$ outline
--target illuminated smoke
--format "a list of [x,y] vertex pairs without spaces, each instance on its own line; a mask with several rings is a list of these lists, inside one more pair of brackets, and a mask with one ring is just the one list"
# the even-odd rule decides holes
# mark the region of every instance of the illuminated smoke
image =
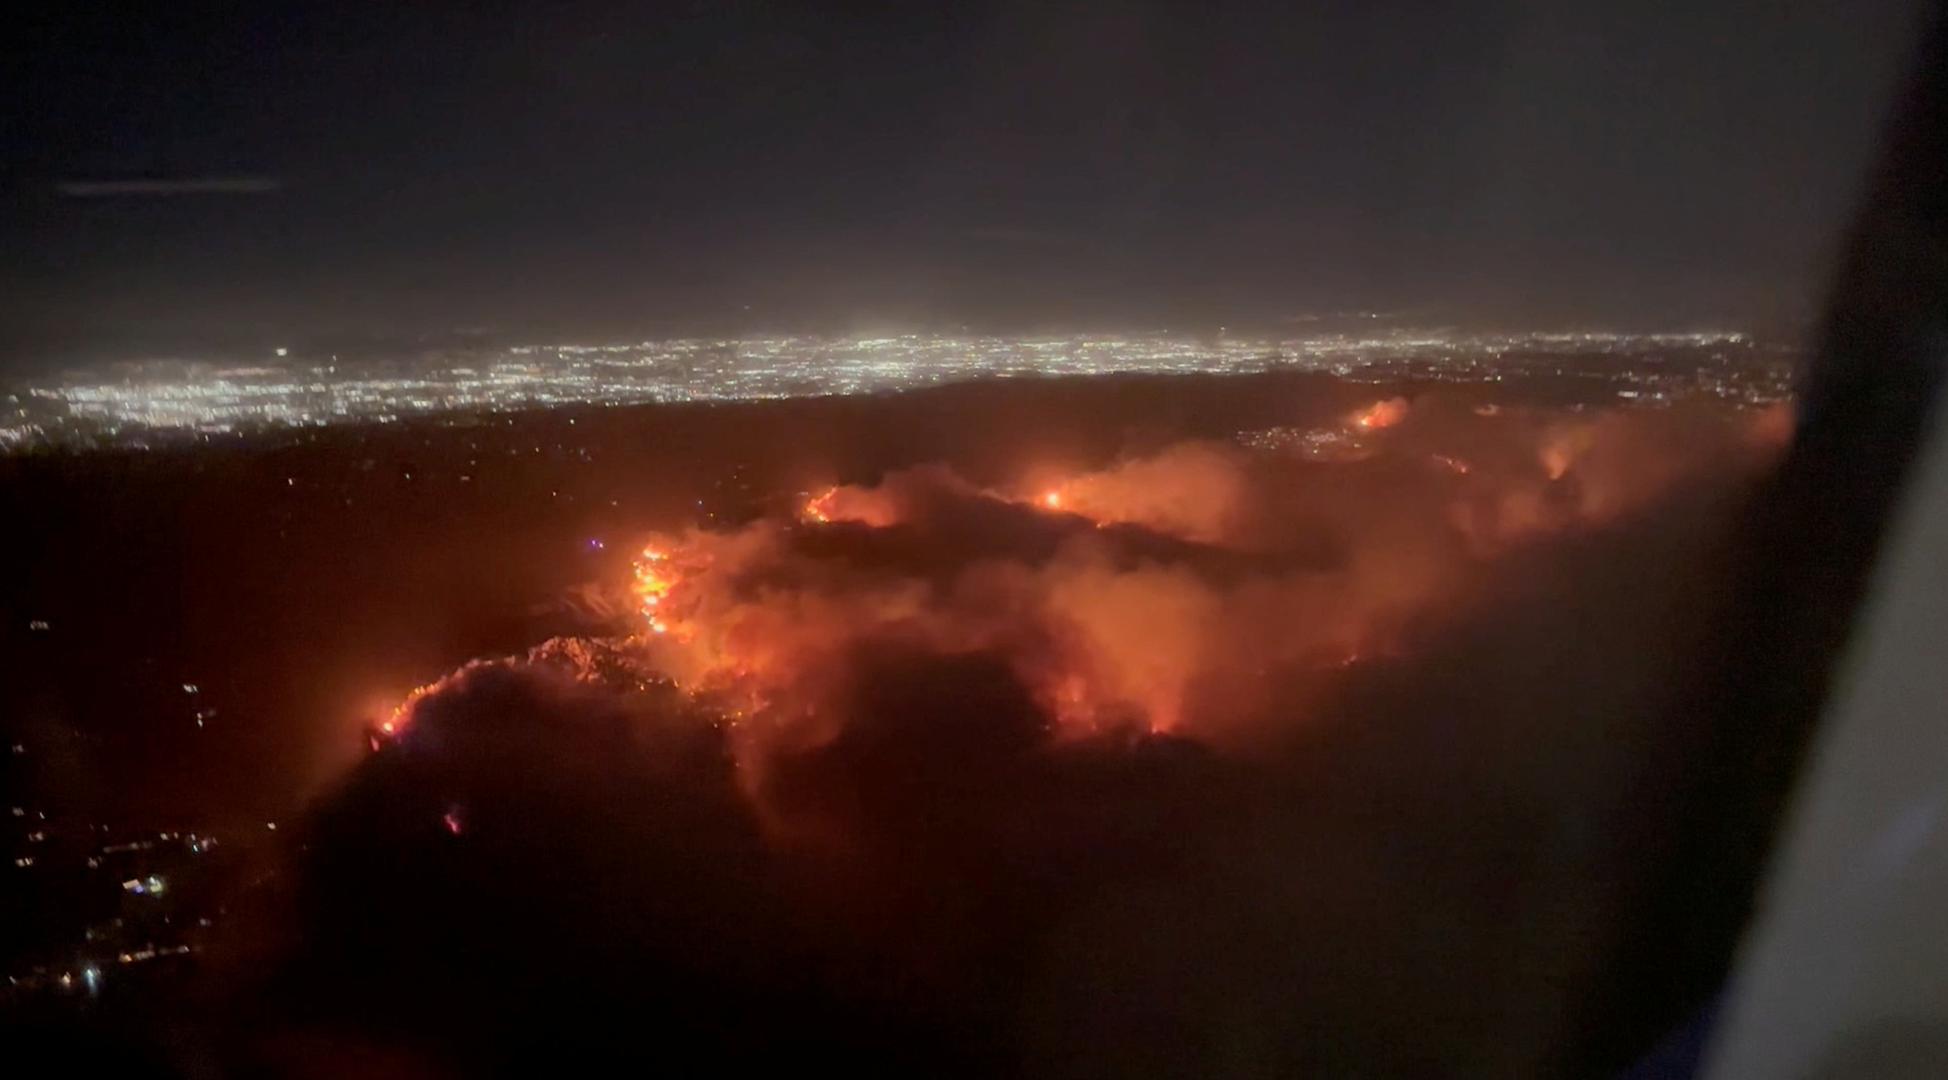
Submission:
[[1582,413],[1474,409],[1433,398],[1413,408],[1395,397],[1355,412],[1347,423],[1370,439],[1361,455],[1323,462],[1224,443],[1188,443],[1020,490],[983,488],[938,465],[891,474],[875,484],[833,486],[807,499],[796,518],[651,538],[635,561],[633,590],[646,662],[728,715],[756,776],[772,748],[813,746],[836,736],[846,721],[835,700],[847,684],[849,656],[864,644],[892,642],[931,655],[991,654],[1002,659],[1060,733],[1071,737],[1118,729],[1186,734],[1224,744],[1278,736],[1311,720],[1302,702],[1357,662],[1398,651],[1409,630],[1442,617],[1467,595],[1489,561],[1558,533],[1599,527],[1647,505],[1711,462],[1760,462],[1778,440],[1751,433],[1779,424],[1775,414],[1635,410]]
[[1354,413],[1350,420],[1350,425],[1359,429],[1370,431],[1393,427],[1405,419],[1409,408],[1409,402],[1400,396],[1377,402]]
[[[1560,533],[1598,528],[1647,506],[1709,465],[1751,469],[1777,449],[1790,422],[1777,411],[1631,410],[1568,412],[1476,407],[1431,396],[1413,405],[1396,396],[1356,411],[1345,422],[1364,441],[1359,453],[1326,459],[1198,441],[1017,489],[978,486],[941,465],[905,470],[870,485],[835,485],[807,497],[795,516],[648,538],[635,557],[626,608],[635,612],[634,636],[609,648],[722,714],[755,787],[771,754],[825,743],[843,731],[851,662],[861,649],[894,644],[920,655],[992,655],[1004,664],[1063,738],[1120,730],[1179,733],[1226,746],[1278,739],[1313,722],[1307,702],[1362,662],[1399,653],[1415,629],[1450,616],[1494,561]],[[416,690],[370,734],[375,748],[396,737],[418,702],[444,682]]]
[[[1181,443],[1086,471],[983,484],[934,465],[801,495],[783,515],[645,538],[610,610],[627,615],[615,639],[555,639],[517,657],[476,662],[408,696],[311,843],[327,926],[305,929],[327,972],[344,940],[366,948],[349,1010],[445,1009],[463,1047],[504,990],[502,968],[465,973],[482,937],[535,928],[514,952],[527,1001],[549,1001],[588,978],[588,955],[629,957],[604,986],[631,1021],[678,1007],[662,1038],[712,1059],[745,1049],[756,1016],[771,1046],[853,1060],[912,1047],[989,1072],[1074,1060],[1120,1076],[1187,1045],[1263,1045],[1273,1074],[1339,1073],[1323,1045],[1386,1073],[1424,1071],[1428,1016],[1441,1017],[1441,1038],[1503,1064],[1550,1037],[1533,1026],[1591,929],[1521,907],[1525,896],[1581,912],[1585,849],[1627,834],[1615,815],[1643,815],[1606,771],[1663,711],[1671,658],[1700,604],[1695,539],[1782,445],[1789,415],[1719,409],[1493,410],[1431,394],[1334,425],[1329,457],[1286,444]],[[429,883],[344,882],[368,866],[411,867]],[[427,996],[394,968],[440,980]],[[1209,1075],[1189,1059],[1163,1073]]]

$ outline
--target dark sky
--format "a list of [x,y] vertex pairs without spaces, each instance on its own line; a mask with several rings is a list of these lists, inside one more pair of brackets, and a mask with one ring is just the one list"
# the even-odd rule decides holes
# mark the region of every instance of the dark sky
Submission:
[[[15,369],[75,355],[478,328],[509,335],[978,324],[988,329],[1251,321],[1344,306],[1435,307],[1464,316],[1683,322],[1715,314],[1776,314],[1802,301],[1854,193],[1913,32],[1911,0],[1577,6],[1557,0],[1491,0],[1485,3],[1213,5],[893,4],[244,5],[217,16],[174,5],[63,4],[11,19],[5,80],[0,349]],[[218,178],[266,180],[267,191],[102,195],[64,182]]]

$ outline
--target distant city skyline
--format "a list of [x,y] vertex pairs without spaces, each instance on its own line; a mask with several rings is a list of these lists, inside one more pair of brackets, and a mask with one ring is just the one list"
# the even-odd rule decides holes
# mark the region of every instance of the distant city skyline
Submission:
[[[0,452],[44,446],[131,445],[150,439],[356,423],[384,423],[443,415],[570,407],[752,400],[891,392],[983,378],[1133,374],[1244,374],[1275,370],[1312,370],[1357,380],[1415,377],[1462,381],[1493,380],[1553,357],[1641,359],[1667,352],[1702,352],[1701,363],[1740,373],[1713,395],[1772,400],[1788,394],[1792,350],[1732,329],[1670,333],[1570,332],[1480,333],[1441,328],[1376,325],[1370,330],[1213,339],[1165,335],[961,336],[917,334],[845,338],[798,336],[442,349],[355,361],[280,347],[248,365],[161,360],[76,371],[6,387]],[[1607,377],[1628,381],[1645,377],[1632,363],[1619,363]],[[1743,377],[1749,367],[1770,373],[1755,384]]]

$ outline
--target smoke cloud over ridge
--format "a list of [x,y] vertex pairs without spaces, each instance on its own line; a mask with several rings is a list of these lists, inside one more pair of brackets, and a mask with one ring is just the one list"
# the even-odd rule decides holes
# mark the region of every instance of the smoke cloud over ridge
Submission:
[[[365,1036],[425,1066],[551,1062],[563,1041],[665,1063],[771,1064],[821,1057],[981,1074],[1262,1074],[1351,1067],[1488,1074],[1538,1067],[1564,1021],[1562,998],[1604,936],[1608,882],[1632,854],[1623,821],[1642,777],[1630,749],[1655,738],[1720,556],[1726,521],[1791,427],[1784,413],[1698,407],[1588,411],[1475,407],[1428,395],[1385,399],[1329,428],[1176,445],[1094,471],[985,487],[937,464],[812,493],[740,527],[650,537],[613,604],[630,623],[613,639],[555,639],[518,658],[478,662],[417,693],[373,731],[374,752],[318,810],[307,839],[303,944],[279,956],[304,1026]],[[411,1012],[410,1038],[383,1019]]]

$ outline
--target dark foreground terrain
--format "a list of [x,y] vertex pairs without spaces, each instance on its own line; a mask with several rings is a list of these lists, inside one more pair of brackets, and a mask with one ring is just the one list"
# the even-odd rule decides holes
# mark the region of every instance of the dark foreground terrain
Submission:
[[[891,397],[495,416],[262,437],[238,445],[0,460],[0,496],[19,562],[0,594],[13,850],[0,950],[16,978],[3,1007],[23,1046],[186,1075],[519,1072],[618,1054],[641,1066],[895,1065],[941,1073],[1061,1075],[1514,1074],[1563,1068],[1659,844],[1661,777],[1687,751],[1682,691],[1709,660],[1693,648],[1734,552],[1727,537],[1757,468],[1715,459],[1605,505],[1579,469],[1529,454],[1507,468],[1535,477],[1534,516],[1578,499],[1602,514],[1479,558],[1395,656],[1345,658],[1330,676],[1272,673],[1247,696],[1252,715],[1305,714],[1245,750],[1197,731],[1113,731],[1062,740],[1009,653],[847,637],[828,703],[846,717],[840,737],[766,760],[758,783],[720,722],[650,688],[559,687],[545,665],[486,672],[438,693],[399,747],[365,737],[406,691],[477,657],[518,653],[551,636],[631,634],[634,616],[584,586],[625,580],[642,534],[694,525],[727,530],[801,506],[806,494],[939,462],[975,488],[1098,469],[1194,439],[1234,444],[1240,431],[1332,429],[1377,401],[1404,401],[1403,439],[1501,424],[1506,412],[1575,419],[1621,406],[1609,389],[1571,378],[1432,387],[1286,375],[994,382]],[[1295,465],[1275,479],[1299,493],[1284,524],[1324,572],[1364,535],[1413,536],[1405,511],[1430,481],[1389,479],[1386,450],[1374,465]],[[1167,562],[1184,543],[1134,518],[1134,559]],[[1705,401],[1676,431],[1746,423],[1748,411]],[[1232,578],[1253,572],[1193,551],[1181,572]],[[1714,434],[1659,454],[1715,454],[1736,442]],[[1468,482],[1485,466],[1415,451]],[[1615,455],[1652,453],[1629,419]],[[1586,468],[1637,475],[1591,451]],[[1459,528],[1443,507],[1422,531]]]

